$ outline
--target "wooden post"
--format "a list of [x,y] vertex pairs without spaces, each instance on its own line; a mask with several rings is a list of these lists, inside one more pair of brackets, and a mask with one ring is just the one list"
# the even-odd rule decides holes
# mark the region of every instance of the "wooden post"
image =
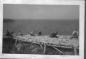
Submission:
[[78,49],[74,48],[74,54],[77,55],[77,50]]
[[46,49],[46,44],[44,43],[43,55],[44,53],[45,55]]
[[16,38],[15,45],[16,47],[17,44],[17,40]]

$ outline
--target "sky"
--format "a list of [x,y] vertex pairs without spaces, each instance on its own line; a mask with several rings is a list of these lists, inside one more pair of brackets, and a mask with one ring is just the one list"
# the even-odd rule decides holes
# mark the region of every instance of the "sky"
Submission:
[[42,20],[40,19],[55,19],[59,20],[60,19],[65,20],[63,19],[70,20],[79,19],[79,6],[77,5],[37,5],[23,4],[4,4],[3,7],[3,18],[17,19],[21,20],[22,19],[34,19],[34,20],[38,19]]

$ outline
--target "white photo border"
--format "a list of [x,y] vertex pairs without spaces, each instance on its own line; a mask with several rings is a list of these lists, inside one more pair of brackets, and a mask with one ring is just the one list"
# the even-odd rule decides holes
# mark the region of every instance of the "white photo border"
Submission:
[[[42,1],[42,0],[40,1],[42,2],[38,1],[25,3],[22,2],[18,3],[20,2],[16,3],[15,2],[7,3],[0,3],[0,58],[27,58],[31,59],[29,58],[34,59],[84,59],[84,31],[85,33],[84,29],[85,25],[84,27],[85,18],[84,20],[85,16],[85,2],[83,1],[53,1],[49,0],[45,2],[47,3],[43,2]],[[41,4],[46,5],[79,5],[80,6],[79,9],[79,31],[80,35],[79,40],[80,45],[78,46],[80,46],[79,50],[80,48],[79,52],[80,50],[79,55],[42,55],[28,54],[2,54],[2,42],[3,38],[2,40],[3,36],[3,4],[34,4],[41,5],[39,4],[43,5]]]

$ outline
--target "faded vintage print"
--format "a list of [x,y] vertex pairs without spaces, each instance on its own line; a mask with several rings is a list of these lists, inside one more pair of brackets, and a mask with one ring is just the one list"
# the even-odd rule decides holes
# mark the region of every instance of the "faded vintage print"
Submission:
[[35,5],[29,4],[4,4],[3,7],[3,39],[2,43],[3,41],[2,48],[2,53],[11,54],[32,54],[49,55],[79,55],[79,5],[37,5],[33,4]]

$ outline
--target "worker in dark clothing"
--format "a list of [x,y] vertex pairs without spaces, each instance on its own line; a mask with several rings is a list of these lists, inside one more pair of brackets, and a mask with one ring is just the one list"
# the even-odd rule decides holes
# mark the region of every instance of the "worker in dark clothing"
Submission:
[[13,32],[10,32],[7,30],[6,36],[10,37],[14,37],[12,36]]
[[38,32],[39,37],[41,34],[42,36],[42,32]]
[[58,32],[55,32],[51,33],[50,37],[56,37],[57,39]]
[[72,38],[78,38],[78,35],[79,37],[78,31],[73,31],[72,36]]

